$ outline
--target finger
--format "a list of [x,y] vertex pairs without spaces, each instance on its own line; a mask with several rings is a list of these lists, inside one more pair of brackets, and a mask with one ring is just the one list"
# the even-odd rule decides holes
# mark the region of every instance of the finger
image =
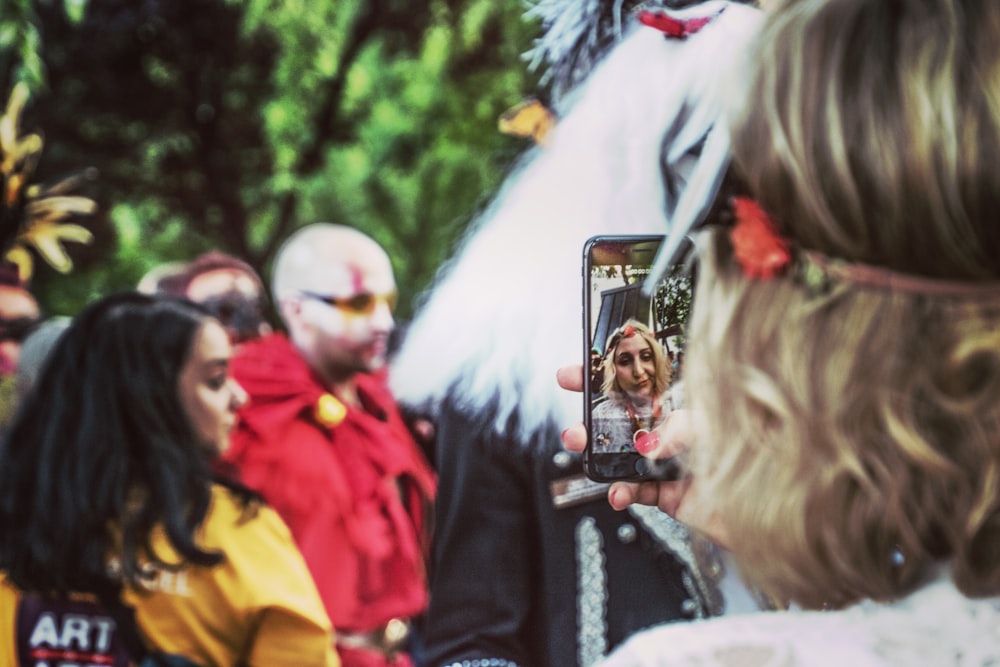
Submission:
[[655,482],[614,482],[609,490],[609,503],[615,510],[623,510],[632,504],[637,504],[653,506],[658,506],[659,487],[661,483]]
[[640,452],[651,458],[669,458],[687,450],[693,438],[693,425],[689,410],[675,410],[668,414],[665,420],[652,432],[645,449]]
[[614,482],[609,489],[608,496],[609,503],[613,509],[620,511],[625,509],[637,500],[639,493],[639,484],[626,482]]
[[614,482],[609,490],[609,502],[615,510],[622,510],[633,504],[654,506],[681,521],[679,516],[688,482],[641,482],[637,483],[623,482]]
[[674,483],[663,483],[658,487],[657,492],[656,506],[661,510],[678,520],[683,521],[683,503],[689,484],[687,480]]
[[575,365],[565,366],[558,369],[556,376],[559,386],[565,389],[573,391],[583,391],[584,385],[584,375],[582,363]]
[[587,442],[587,432],[585,426],[581,423],[577,423],[564,430],[561,437],[565,449],[576,452],[583,452]]

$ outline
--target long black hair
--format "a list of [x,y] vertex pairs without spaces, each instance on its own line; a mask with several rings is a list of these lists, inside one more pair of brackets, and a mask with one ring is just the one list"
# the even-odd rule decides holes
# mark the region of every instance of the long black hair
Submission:
[[223,554],[198,548],[193,536],[209,509],[215,455],[199,441],[178,396],[178,379],[199,329],[211,318],[205,311],[185,300],[126,293],[103,298],[80,312],[53,351],[35,388],[20,409],[0,450],[0,568],[19,589],[52,595],[91,591],[107,604],[118,598],[123,583],[138,586],[142,577],[141,562],[172,570],[178,563],[167,562],[151,548],[151,532],[161,525],[169,542],[185,564],[212,565],[222,561]]

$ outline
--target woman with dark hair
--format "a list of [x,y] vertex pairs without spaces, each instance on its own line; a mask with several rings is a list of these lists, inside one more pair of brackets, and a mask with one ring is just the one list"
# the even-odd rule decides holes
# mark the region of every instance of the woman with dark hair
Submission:
[[330,625],[313,583],[284,523],[254,493],[218,474],[216,460],[226,445],[245,393],[229,376],[230,341],[218,321],[188,301],[127,294],[105,298],[84,310],[62,336],[0,449],[0,647],[0,665],[76,663],[122,665],[159,653],[180,656],[204,665],[338,665]]

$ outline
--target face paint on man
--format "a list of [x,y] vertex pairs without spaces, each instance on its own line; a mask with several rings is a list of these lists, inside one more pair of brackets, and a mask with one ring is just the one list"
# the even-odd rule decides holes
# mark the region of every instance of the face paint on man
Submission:
[[391,264],[385,252],[370,239],[349,234],[335,233],[302,250],[301,258],[296,257],[296,288],[300,310],[297,324],[292,327],[298,345],[330,379],[345,378],[355,373],[374,371],[384,366],[387,358],[389,337],[395,326],[393,315],[396,297],[396,287]]
[[388,338],[394,327],[394,322],[388,302],[380,296],[370,312],[359,312],[315,298],[307,299],[303,304],[303,317],[315,327],[317,332],[317,346],[323,350],[324,365],[333,370],[340,370],[341,374],[376,370],[384,365],[388,349]]

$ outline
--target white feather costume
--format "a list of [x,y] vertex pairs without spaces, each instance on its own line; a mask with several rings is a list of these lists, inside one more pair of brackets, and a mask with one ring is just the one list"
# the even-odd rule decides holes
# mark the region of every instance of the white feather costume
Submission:
[[[607,505],[606,489],[583,478],[578,457],[561,450],[558,432],[582,417],[582,397],[557,388],[556,368],[582,361],[582,254],[585,241],[596,234],[667,233],[670,210],[700,211],[710,200],[726,161],[724,133],[713,143],[731,85],[730,70],[740,63],[760,19],[756,9],[720,1],[695,6],[677,16],[721,14],[686,40],[673,39],[630,18],[623,21],[621,42],[606,54],[590,76],[556,102],[561,119],[542,147],[526,153],[485,212],[479,217],[421,305],[391,366],[391,385],[401,404],[434,418],[438,427],[435,459],[440,474],[430,607],[425,634],[428,666],[590,666],[635,631],[655,623],[720,614],[719,571],[704,571],[685,528],[648,506],[617,514]],[[686,188],[672,191],[664,184],[682,185],[688,177],[700,179],[701,191],[695,198]],[[681,235],[697,216],[675,226]],[[578,59],[565,66],[577,77]],[[699,171],[698,154],[710,158]]]

